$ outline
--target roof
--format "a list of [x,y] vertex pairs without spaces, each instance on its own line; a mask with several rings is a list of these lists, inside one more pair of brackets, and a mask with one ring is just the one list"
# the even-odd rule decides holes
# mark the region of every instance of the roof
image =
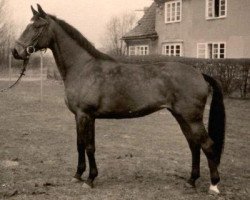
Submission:
[[122,39],[127,40],[133,39],[150,38],[157,38],[158,36],[156,31],[155,30],[156,11],[156,4],[154,1],[152,4],[145,13],[143,17],[138,21],[138,25],[135,27],[130,31],[123,36]]

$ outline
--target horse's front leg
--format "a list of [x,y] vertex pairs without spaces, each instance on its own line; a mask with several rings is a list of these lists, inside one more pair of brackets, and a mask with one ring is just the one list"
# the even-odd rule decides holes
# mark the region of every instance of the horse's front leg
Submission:
[[93,182],[96,177],[97,177],[98,173],[98,172],[95,159],[95,120],[94,118],[90,118],[89,120],[88,127],[88,131],[86,137],[86,152],[88,157],[89,163],[89,176],[86,182],[86,184],[90,186],[91,187],[93,187]]
[[81,177],[86,168],[85,154],[86,144],[86,134],[88,126],[89,121],[87,117],[85,115],[79,114],[77,115],[75,115],[76,124],[77,138],[77,142],[78,158],[78,162],[77,171],[74,177],[75,178],[74,181],[77,181],[82,180]]

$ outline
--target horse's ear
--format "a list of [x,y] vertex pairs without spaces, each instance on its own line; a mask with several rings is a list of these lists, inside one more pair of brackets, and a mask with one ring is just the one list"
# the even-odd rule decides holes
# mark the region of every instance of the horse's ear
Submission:
[[32,9],[33,16],[36,16],[40,14],[34,9],[32,5],[31,6],[31,11]]
[[46,13],[38,3],[37,5],[38,11],[40,15],[40,17],[45,18],[47,14]]

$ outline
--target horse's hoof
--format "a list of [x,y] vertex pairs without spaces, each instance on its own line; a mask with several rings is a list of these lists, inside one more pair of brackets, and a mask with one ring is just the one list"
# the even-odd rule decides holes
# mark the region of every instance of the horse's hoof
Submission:
[[82,186],[84,188],[94,188],[94,186],[93,181],[87,180],[87,182],[86,180]]
[[84,181],[80,178],[81,179],[73,177],[71,181],[73,183],[78,183]]
[[93,182],[91,185],[86,182],[84,182],[82,186],[83,188],[88,189],[95,187],[93,185]]
[[189,179],[185,184],[186,187],[191,188],[195,188],[195,182],[196,181]]
[[209,190],[209,194],[213,195],[217,195],[221,193],[220,192],[217,186],[218,185],[210,185]]

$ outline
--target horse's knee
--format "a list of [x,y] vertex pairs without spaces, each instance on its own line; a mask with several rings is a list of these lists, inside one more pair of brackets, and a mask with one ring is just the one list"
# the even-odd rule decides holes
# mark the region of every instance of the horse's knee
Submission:
[[201,145],[202,149],[205,154],[209,159],[213,159],[214,155],[213,149],[213,145],[214,143],[210,137],[209,136],[206,140],[201,143]]
[[86,147],[86,151],[87,155],[93,155],[95,153],[95,149],[94,145],[87,145]]

